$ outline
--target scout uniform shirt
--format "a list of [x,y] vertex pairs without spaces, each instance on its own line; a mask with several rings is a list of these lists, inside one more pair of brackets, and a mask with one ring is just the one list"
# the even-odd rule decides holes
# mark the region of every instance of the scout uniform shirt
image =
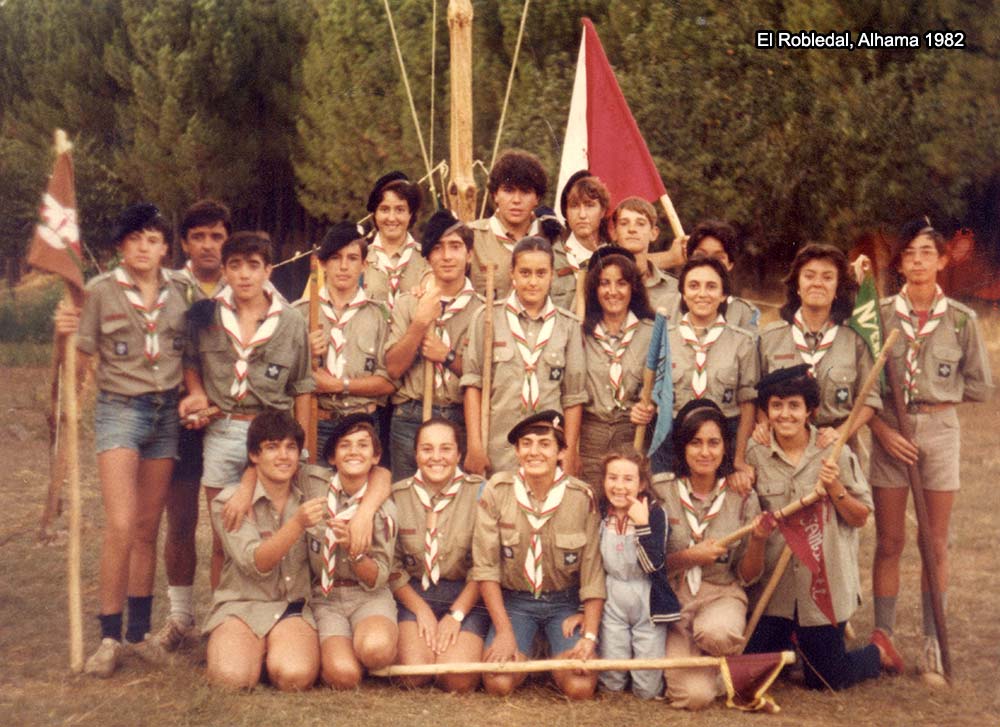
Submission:
[[[853,329],[842,325],[837,327],[837,332],[832,345],[811,371],[820,386],[820,405],[815,415],[815,425],[822,427],[836,427],[848,418],[855,398],[873,365],[873,357],[865,342]],[[796,347],[789,322],[782,320],[769,324],[762,330],[758,343],[760,370],[761,377],[775,370],[806,363]],[[878,411],[883,407],[877,387],[873,387],[864,403]]]
[[[638,400],[653,326],[649,320],[639,320],[633,336],[620,360],[621,365],[620,402],[616,397],[616,391],[610,378],[611,358],[593,334],[584,336],[584,344],[586,379],[586,389],[589,399],[585,407],[585,412],[607,422],[619,419],[624,415],[627,419],[627,413]],[[620,335],[610,343],[612,350],[616,350],[624,337]]]
[[[385,367],[384,354],[388,329],[388,309],[382,304],[367,298],[344,326],[345,342],[342,354],[344,358],[344,367],[340,377],[353,379],[375,375],[392,382]],[[377,406],[385,403],[385,397],[370,397],[347,393],[316,393],[320,410],[340,417],[351,413],[364,412],[371,413]],[[320,326],[328,345],[330,345],[330,330],[333,324],[320,308],[319,315]],[[307,320],[309,313],[309,300],[303,297],[294,304],[295,309]],[[321,365],[325,368],[327,364],[325,355]],[[346,308],[340,315],[344,317],[347,312]]]
[[581,267],[572,263],[569,258],[564,243],[558,240],[552,245],[554,259],[553,276],[550,292],[550,296],[555,304],[560,307],[575,312],[576,290],[576,276],[578,271],[585,275],[586,271],[586,263]]
[[[225,504],[236,492],[236,487],[224,489],[211,503],[211,518],[221,538],[226,556],[219,585],[214,592],[212,611],[203,630],[208,634],[232,615],[244,621],[258,637],[264,637],[279,620],[291,603],[308,599],[310,592],[310,577],[305,538],[299,538],[274,569],[265,573],[258,570],[254,559],[257,548],[294,517],[303,499],[301,491],[293,484],[282,513],[277,513],[263,485],[258,481],[254,490],[251,508],[252,517],[244,517],[235,533],[222,526],[221,514]],[[303,618],[315,629],[315,622],[307,605],[302,611]]]
[[177,270],[171,271],[171,278],[173,283],[178,289],[188,307],[195,302],[213,297],[218,294],[225,285],[224,279],[220,276],[211,291],[206,292],[202,284],[194,275],[190,260],[184,266]]
[[[588,485],[567,475],[567,486],[562,500],[552,517],[544,524],[540,532],[542,547],[542,592],[557,592],[578,587],[580,602],[595,598],[605,599],[605,576],[600,551],[599,525],[601,519]],[[514,475],[510,472],[501,472],[490,479],[480,498],[473,540],[473,561],[472,580],[498,582],[503,589],[532,592],[532,585],[525,574],[525,564],[533,531],[514,494]],[[527,489],[536,509],[540,506]]]
[[[504,299],[511,291],[511,262],[512,252],[517,241],[503,227],[496,215],[492,217],[476,220],[468,224],[474,235],[474,239],[470,267],[470,278],[476,291],[481,295],[485,295],[487,262],[495,262],[494,289],[496,299]],[[538,222],[534,220],[525,236],[539,235]]]
[[[917,344],[916,369],[913,381],[915,389],[912,401],[922,403],[960,403],[964,401],[987,401],[993,388],[989,359],[978,328],[976,313],[968,307],[945,297],[946,308],[937,326]],[[910,344],[905,335],[900,335],[890,354],[901,387],[906,385],[906,355]],[[880,304],[882,320],[886,334],[894,328],[901,329],[900,320],[896,310],[897,295],[882,300]],[[895,411],[881,413],[889,421],[895,421]],[[914,328],[919,326],[916,314],[911,311],[911,316],[915,323]]]
[[[387,586],[397,534],[395,506],[391,500],[386,500],[376,513],[373,524],[372,541],[368,554],[376,563],[378,572],[374,585],[370,587],[357,579],[352,569],[348,550],[341,546],[337,546],[334,578],[339,581],[353,581],[368,593]],[[310,569],[313,575],[313,599],[324,599],[320,584],[324,566],[323,549],[326,527],[325,520],[306,531]],[[330,479],[336,473],[327,467],[319,465],[305,465],[299,478],[305,500],[320,497],[326,498],[330,490]],[[337,497],[337,512],[347,507],[352,497],[343,491]]]
[[383,303],[391,310],[394,306],[400,294],[417,286],[429,267],[422,255],[420,246],[409,233],[405,242],[396,253],[389,255],[382,248],[380,237],[377,233],[368,247],[366,260],[368,265],[363,277],[363,286],[368,297],[372,300]]
[[676,320],[679,316],[681,296],[678,286],[678,280],[672,276],[665,273],[651,262],[647,260],[647,274],[642,279],[646,290],[650,305],[654,312],[661,308],[665,309],[668,317],[671,321]]
[[[474,293],[464,308],[444,322],[450,347],[464,360],[469,339],[470,325],[475,315],[483,306],[483,298]],[[413,318],[419,299],[414,295],[407,293],[400,296],[393,310],[384,349],[388,350],[404,336]],[[423,359],[418,351],[410,368],[404,373],[392,398],[392,404],[423,400],[424,370]],[[443,386],[436,381],[434,388],[434,404],[440,406],[461,404],[463,400],[460,378],[448,369],[443,376]],[[427,329],[434,333],[437,329],[436,324]]]
[[[492,376],[492,392],[483,392],[482,406],[490,410],[490,440],[484,444],[493,472],[516,469],[517,465],[514,449],[507,441],[507,435],[511,428],[529,413],[551,409],[561,412],[566,408],[587,402],[581,327],[577,317],[564,309],[555,308],[556,319],[551,336],[541,352],[535,371],[539,389],[539,400],[531,410],[522,400],[522,387],[527,372],[524,361],[509,327],[506,313],[507,299],[495,301],[492,309],[494,330]],[[484,307],[477,312],[473,321],[463,366],[462,387],[482,387]],[[531,319],[522,309],[518,315],[529,348],[534,346],[543,327],[542,319]]]
[[84,353],[99,356],[96,377],[97,388],[102,391],[127,396],[172,391],[181,383],[183,357],[186,341],[185,303],[170,281],[169,273],[161,270],[158,297],[151,317],[144,313],[141,295],[123,267],[95,277],[86,286],[86,297],[80,317],[77,348]]
[[[724,317],[726,322],[736,327],[741,328],[757,335],[760,313],[756,306],[742,298],[730,295],[726,301],[726,310]],[[679,320],[682,314],[680,307],[682,297],[679,292],[676,302],[676,307],[668,311],[670,320],[675,321]]]
[[[685,342],[677,321],[669,324],[670,348],[674,398],[674,415],[693,398],[705,398],[717,403],[726,418],[739,416],[741,403],[756,401],[757,394],[755,386],[759,379],[758,362],[752,333],[726,323],[720,336],[708,347],[707,356],[705,389],[700,397],[696,397],[695,388],[698,384],[694,380],[696,355],[693,346]],[[704,329],[693,328],[701,341],[705,340]]]
[[[667,513],[668,523],[666,553],[670,554],[686,550],[692,544],[692,531],[678,488],[679,479],[672,472],[654,475],[651,488]],[[701,539],[720,539],[753,521],[761,511],[757,494],[752,491],[744,498],[735,490],[724,488],[724,500],[719,509],[712,515]],[[737,583],[742,586],[750,585],[739,578],[738,568],[746,550],[748,536],[730,548],[723,560],[701,566],[701,576],[703,582],[721,586]],[[714,500],[703,500],[691,494],[689,499],[699,521],[704,522],[711,511]],[[678,586],[686,571],[671,575],[671,581]]]
[[[760,445],[751,438],[747,451],[747,461],[757,472],[756,488],[762,509],[773,512],[813,491],[818,480],[823,459],[829,455],[830,448],[820,449],[816,444],[817,429],[810,425],[809,442],[797,465],[791,464],[778,444],[772,432],[771,445]],[[827,498],[822,546],[835,616],[838,623],[849,620],[860,602],[860,585],[858,565],[858,530],[842,521],[832,502]],[[810,597],[812,573],[794,557],[769,602],[765,615],[795,620],[802,626],[827,626],[831,623]],[[873,505],[869,487],[858,462],[848,447],[844,447],[839,458],[839,478],[851,495],[872,511]],[[759,582],[767,583],[786,541],[777,528],[769,538],[766,545],[764,571]]]
[[254,414],[266,409],[291,410],[294,397],[314,390],[315,384],[311,371],[307,324],[304,318],[287,304],[279,301],[276,307],[280,309],[277,325],[271,336],[249,352],[247,374],[247,391],[243,399],[238,401],[233,391],[236,363],[239,359],[229,335],[222,322],[220,308],[224,304],[216,299],[210,323],[203,328],[194,330],[185,355],[185,367],[199,370],[209,400],[227,414],[233,413]]
[[[472,543],[479,495],[485,481],[480,476],[464,474],[457,486],[457,491],[448,504],[436,512],[436,525],[438,542],[437,559],[440,580],[467,581],[473,564]],[[396,507],[398,520],[398,535],[389,586],[394,591],[406,584],[411,578],[421,581],[425,574],[425,535],[427,531],[428,513],[415,490],[414,478],[410,477],[392,484],[392,499]],[[447,495],[450,485],[446,483],[439,494],[434,494],[426,487],[431,507],[436,510]]]

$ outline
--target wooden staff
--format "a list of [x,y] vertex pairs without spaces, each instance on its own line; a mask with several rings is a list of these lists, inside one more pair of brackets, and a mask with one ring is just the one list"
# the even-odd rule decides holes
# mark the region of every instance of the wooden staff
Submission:
[[[652,391],[655,379],[656,371],[646,366],[643,370],[642,386],[640,393],[640,402],[648,407],[652,402]],[[643,452],[648,425],[637,425],[634,436],[633,445],[635,451],[641,453]],[[661,307],[656,310],[656,314],[662,316],[666,319],[668,315],[666,308]],[[665,323],[664,326],[663,335],[668,336]],[[664,413],[662,411],[659,415],[670,415],[673,413]]]
[[[726,657],[693,656],[641,659],[559,659],[495,662],[467,662],[403,665],[395,665],[371,671],[372,676],[393,677],[427,675],[485,673],[527,673],[557,671],[582,671],[595,672],[615,670],[658,670],[676,668],[719,667]],[[795,663],[795,655],[793,651],[780,652],[784,664]]]
[[[65,360],[66,336],[56,334],[54,338],[51,369],[53,377],[51,395],[53,406],[49,419],[50,444],[49,459],[49,486],[45,506],[40,523],[38,537],[41,542],[50,541],[53,537],[50,531],[52,521],[60,514],[63,482],[66,476],[67,465],[64,446],[60,447],[61,424],[63,413],[62,395],[64,383],[63,369]],[[71,299],[68,290],[63,299],[67,301]]]
[[[319,309],[319,259],[313,254],[310,258],[309,297],[309,329],[310,333],[320,330]],[[309,408],[309,418],[305,441],[305,446],[309,454],[308,461],[313,464],[317,461],[318,431],[318,394],[310,395]],[[314,368],[317,363],[314,357]]]
[[493,314],[493,304],[496,266],[495,262],[488,262],[486,268],[485,309],[483,331],[483,355],[481,411],[481,436],[484,449],[488,452],[490,422],[490,406],[492,382],[492,366],[494,333]]
[[585,286],[585,282],[587,271],[582,269],[575,273],[575,281],[576,285],[575,292],[575,312],[582,322],[586,313]]
[[744,642],[738,653],[743,653],[747,643],[753,633],[790,562],[793,554],[789,546],[785,545],[781,552],[771,577],[768,581],[757,602],[744,631]]
[[[423,388],[422,411],[422,421],[426,423],[433,415],[434,381],[435,364],[427,358],[423,358]],[[444,315],[444,310],[447,304],[441,300],[441,314]]]
[[67,559],[68,563],[68,600],[70,644],[70,665],[72,672],[80,673],[84,667],[81,587],[81,496],[80,489],[77,379],[77,333],[67,335],[63,378],[64,386],[63,397],[66,404],[66,460],[68,464],[69,533]]
[[671,199],[666,192],[660,198],[660,202],[663,207],[675,238],[682,238],[685,233]]

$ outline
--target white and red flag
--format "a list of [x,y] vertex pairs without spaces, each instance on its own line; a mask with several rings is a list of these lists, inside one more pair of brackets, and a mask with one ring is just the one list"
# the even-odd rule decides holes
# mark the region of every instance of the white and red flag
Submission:
[[790,550],[811,573],[810,595],[815,604],[834,626],[837,624],[832,599],[823,550],[824,531],[829,510],[824,500],[812,504],[785,518],[774,518]]
[[27,263],[33,267],[59,275],[67,282],[76,304],[82,303],[84,283],[82,268],[82,255],[77,213],[72,159],[68,149],[59,152],[40,207],[41,220],[37,226],[28,252]]
[[610,192],[610,209],[614,209],[622,199],[635,195],[654,203],[666,194],[666,189],[617,81],[591,20],[582,18],[583,29],[555,199],[559,200],[563,188],[570,176],[583,169],[600,178]]

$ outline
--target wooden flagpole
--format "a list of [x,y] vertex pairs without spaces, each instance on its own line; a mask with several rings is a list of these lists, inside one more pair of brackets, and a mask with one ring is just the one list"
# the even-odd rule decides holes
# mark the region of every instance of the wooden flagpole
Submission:
[[659,200],[666,214],[675,238],[682,238],[685,234],[678,215],[668,194],[664,193]]
[[481,401],[481,436],[484,449],[488,451],[490,423],[490,405],[492,385],[492,367],[494,330],[493,321],[493,303],[496,266],[494,262],[487,263],[483,336],[482,392]]
[[[310,258],[309,295],[309,328],[310,334],[321,329],[319,317],[319,287],[320,265],[317,255],[313,254]],[[318,444],[318,395],[314,393],[310,396],[309,405],[309,419],[306,433],[305,446],[309,454],[308,461],[314,464],[318,458],[317,448]],[[317,364],[322,367],[322,362],[317,362],[315,357],[310,356],[314,363],[314,368]]]

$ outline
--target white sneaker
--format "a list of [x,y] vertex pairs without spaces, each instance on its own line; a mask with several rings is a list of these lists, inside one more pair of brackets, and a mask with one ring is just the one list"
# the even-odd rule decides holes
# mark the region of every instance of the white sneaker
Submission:
[[194,625],[186,626],[173,617],[168,617],[157,633],[150,639],[166,652],[175,652],[187,642],[195,640],[198,631]]
[[121,641],[110,638],[103,638],[99,647],[86,661],[84,672],[103,679],[110,678],[121,663],[123,648]]
[[935,687],[946,686],[947,683],[944,676],[939,644],[936,636],[925,636],[924,646],[918,664],[918,670],[921,674],[923,681],[929,686]]

